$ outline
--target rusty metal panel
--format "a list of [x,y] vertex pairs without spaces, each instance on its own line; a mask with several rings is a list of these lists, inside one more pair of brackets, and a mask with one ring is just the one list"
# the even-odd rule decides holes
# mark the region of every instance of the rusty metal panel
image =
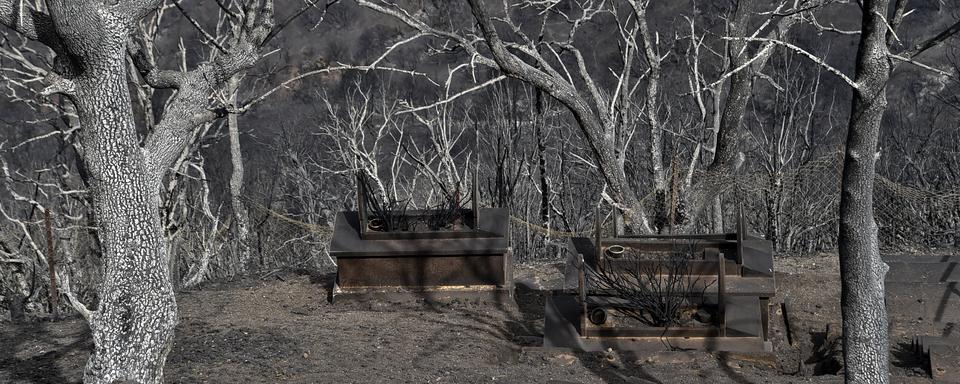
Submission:
[[763,311],[766,309],[761,309],[760,299],[754,296],[726,296],[724,324],[729,337],[735,335],[753,337],[763,337]]
[[[330,255],[339,259],[353,257],[388,256],[458,255],[482,255],[506,253],[509,247],[507,236],[509,215],[505,209],[497,208],[479,209],[480,224],[479,233],[471,233],[469,237],[449,238],[428,237],[401,239],[365,239],[360,236],[360,220],[356,211],[342,212],[338,214],[330,247]],[[460,236],[453,233],[451,236]]]
[[441,293],[434,296],[453,296],[457,293],[465,293],[469,296],[486,297],[490,293],[499,298],[504,292],[508,297],[512,289],[512,256],[507,238],[509,216],[505,209],[479,209],[478,231],[450,231],[450,233],[428,232],[389,234],[374,239],[362,237],[360,231],[361,220],[357,212],[342,212],[338,215],[329,254],[337,259],[338,271],[334,295],[361,299],[411,293]]
[[354,257],[338,260],[338,283],[341,288],[387,286],[423,287],[451,285],[461,286],[472,285],[504,285],[506,281],[504,255],[429,256],[379,257]]
[[742,260],[742,274],[745,276],[774,276],[773,265],[773,247],[772,242],[766,240],[748,239],[741,240],[741,250],[742,254],[739,258]]
[[658,351],[680,349],[691,349],[713,351],[752,352],[770,352],[772,346],[760,337],[688,337],[666,336],[644,337],[586,337],[581,334],[583,328],[580,325],[580,307],[575,295],[553,295],[546,298],[545,310],[544,347],[560,347],[586,351],[604,351],[610,348],[638,351]]

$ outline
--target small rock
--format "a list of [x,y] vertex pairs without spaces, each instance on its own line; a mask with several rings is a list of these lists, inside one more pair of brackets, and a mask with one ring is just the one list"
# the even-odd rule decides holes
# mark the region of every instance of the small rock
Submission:
[[569,366],[573,364],[577,361],[577,357],[571,354],[567,353],[562,353],[555,356],[554,357],[555,359],[559,361],[562,366]]
[[617,368],[622,368],[623,365],[619,357],[612,349],[613,348],[608,348],[604,353],[603,359],[606,364],[612,367]]
[[535,336],[516,336],[515,341],[519,344],[523,346],[535,346],[543,344],[543,338]]
[[728,364],[733,363],[737,364],[737,367],[741,367],[744,365],[762,367],[770,369],[776,369],[778,363],[776,355],[771,353],[747,353],[726,352],[723,355]]
[[[697,361],[697,354],[693,352],[659,352],[647,356],[646,360],[644,362],[648,364],[685,364]],[[641,361],[637,361],[637,364],[640,365]]]
[[703,309],[698,309],[696,313],[694,315],[694,319],[701,323],[707,324],[711,323],[712,319],[712,315],[707,310]]

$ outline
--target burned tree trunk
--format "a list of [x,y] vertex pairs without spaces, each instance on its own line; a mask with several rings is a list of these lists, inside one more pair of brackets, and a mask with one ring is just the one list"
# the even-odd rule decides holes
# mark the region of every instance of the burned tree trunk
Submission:
[[[239,125],[239,116],[231,113],[228,117],[228,125],[232,170],[229,185],[230,189],[231,203],[237,227],[237,247],[238,259],[241,264],[239,268],[245,268],[249,259],[250,249],[248,244],[249,220],[247,209],[242,200],[244,176],[243,156],[241,151]],[[239,76],[235,76],[227,83],[227,90],[231,103],[236,106],[239,86],[241,80]]]
[[888,0],[866,0],[863,5],[861,38],[856,62],[855,85],[845,151],[840,204],[839,250],[842,291],[841,301],[843,322],[843,339],[846,383],[888,383],[888,348],[887,317],[884,299],[884,278],[889,267],[879,258],[878,231],[873,209],[873,192],[877,146],[881,121],[887,104],[885,88],[890,72],[890,66],[885,36],[887,29],[884,19],[888,6]]
[[550,228],[550,201],[552,194],[547,176],[547,168],[545,155],[546,149],[546,134],[543,132],[547,124],[545,105],[546,101],[542,91],[538,89],[535,93],[536,119],[535,125],[536,157],[536,162],[541,194],[539,217],[542,224],[546,227]]
[[48,293],[49,298],[50,312],[54,319],[60,318],[59,305],[59,292],[56,275],[57,261],[54,251],[54,245],[51,214],[49,209],[44,209],[44,226],[47,248],[46,258],[47,262],[50,281]]
[[[47,0],[43,11],[23,2],[0,0],[0,23],[28,38],[45,44],[56,53],[54,71],[46,80],[51,84],[40,93],[45,95],[63,94],[73,103],[79,119],[78,149],[101,242],[104,272],[97,310],[89,312],[85,307],[79,312],[87,317],[95,346],[84,372],[85,383],[113,383],[118,382],[161,383],[164,363],[171,348],[178,317],[160,214],[160,183],[169,168],[192,140],[195,128],[222,116],[224,107],[211,106],[209,96],[235,74],[251,67],[260,57],[259,48],[273,26],[273,0],[250,0],[242,4],[244,23],[217,56],[190,72],[157,70],[145,56],[142,40],[137,34],[137,23],[162,4],[162,0],[134,0],[122,2],[105,2],[93,0]],[[127,70],[129,56],[146,82],[156,88],[177,89],[161,120],[142,142],[136,127]]]
[[82,129],[79,138],[83,151],[81,158],[88,173],[87,180],[102,243],[104,270],[103,285],[99,289],[99,307],[88,319],[96,348],[88,361],[84,376],[86,383],[110,383],[121,380],[132,380],[139,383],[157,383],[161,381],[163,365],[172,343],[177,320],[177,308],[168,272],[167,255],[157,207],[159,187],[149,182],[156,171],[140,147],[126,77],[126,47],[130,15],[119,9],[107,9],[103,4],[83,1],[52,0],[48,2],[55,31],[75,64],[76,75],[61,81],[52,91],[66,93],[75,105]]
[[[637,18],[638,31],[645,59],[649,67],[649,73],[646,86],[646,97],[644,107],[646,111],[646,121],[649,127],[651,140],[650,146],[651,164],[654,181],[654,193],[661,198],[664,207],[667,207],[666,201],[667,177],[663,167],[663,132],[658,114],[660,99],[661,55],[655,51],[655,45],[646,18],[646,10],[647,4],[641,4],[635,1],[628,2],[632,7]],[[656,214],[663,215],[661,211]]]

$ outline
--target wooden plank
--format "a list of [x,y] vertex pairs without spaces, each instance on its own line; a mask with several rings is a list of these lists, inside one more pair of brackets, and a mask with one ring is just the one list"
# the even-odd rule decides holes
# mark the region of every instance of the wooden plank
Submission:
[[679,349],[714,351],[749,352],[772,352],[772,345],[758,337],[582,337],[577,326],[579,314],[577,299],[571,295],[553,295],[547,297],[545,305],[544,348],[569,348],[573,350],[593,352],[606,350],[610,348],[626,351],[667,351]]
[[462,287],[448,286],[426,287],[373,287],[357,288],[341,287],[335,284],[328,299],[331,303],[376,301],[395,302],[423,302],[440,304],[455,301],[470,301],[484,303],[493,303],[499,305],[517,305],[513,299],[513,291],[503,286],[478,286]]
[[360,237],[358,212],[340,212],[337,216],[334,233],[329,252],[332,257],[342,258],[355,257],[424,255],[457,255],[504,254],[509,246],[506,235],[509,229],[509,217],[507,211],[501,208],[480,209],[480,229],[489,237],[475,238],[376,240],[365,240]]
[[[655,271],[659,269],[662,271],[668,270],[670,262],[663,259],[647,259],[643,260],[631,259],[607,259],[604,264],[605,271]],[[716,276],[720,270],[717,255],[719,253],[716,248],[707,248],[706,251],[712,251],[713,256],[708,256],[711,258],[700,260],[691,260],[687,261],[684,273],[695,276]],[[738,267],[732,260],[725,260],[724,265],[724,272],[728,275],[739,275]]]
[[[698,252],[706,248],[719,248],[723,251],[732,255],[735,250],[736,240],[686,238],[681,239],[646,238],[642,237],[621,237],[619,238],[601,238],[600,242],[602,246],[619,245],[644,251],[655,252],[671,251],[678,248],[682,249],[691,245],[695,246]],[[579,237],[569,239],[578,252],[582,253],[590,264],[595,263],[596,246],[596,239],[592,237]]]
[[619,327],[615,328],[605,327],[599,327],[588,323],[583,331],[583,336],[588,337],[608,337],[612,338],[651,337],[717,337],[721,336],[721,330],[716,327],[672,327],[668,328],[656,327],[645,327],[627,328]]
[[917,352],[926,355],[930,354],[930,348],[934,346],[960,346],[960,338],[954,337],[933,336],[929,335],[921,335],[923,336],[918,336],[914,342],[914,347]]
[[551,295],[546,297],[544,312],[544,347],[563,347],[579,349],[580,345],[580,332],[579,328],[580,316],[580,306],[575,297],[571,295]]
[[741,249],[743,253],[740,257],[742,261],[742,275],[746,277],[755,276],[774,276],[773,265],[773,246],[771,241],[764,240],[743,239]]
[[[735,276],[725,276],[725,295],[741,296],[772,297],[776,295],[775,280],[773,277],[765,278],[756,277],[750,278]],[[698,294],[702,293],[707,297],[713,297],[717,296],[717,277],[713,276],[699,276],[695,278],[692,291]],[[590,295],[610,295],[614,293],[609,291],[602,290],[595,288],[590,288]]]
[[615,245],[620,245],[643,252],[657,252],[688,251],[692,245],[694,252],[701,252],[706,248],[718,248],[732,250],[735,246],[737,242],[730,240],[708,239],[673,239],[651,238],[602,238],[600,243],[604,246]]
[[345,258],[338,260],[337,282],[343,288],[389,286],[420,287],[453,285],[505,285],[511,277],[506,269],[505,254],[498,255],[426,256],[358,257]]
[[564,281],[562,286],[562,290],[568,293],[570,293],[577,290],[580,284],[580,264],[579,260],[584,256],[578,252],[573,240],[575,239],[570,239],[565,248],[566,262],[564,266]]

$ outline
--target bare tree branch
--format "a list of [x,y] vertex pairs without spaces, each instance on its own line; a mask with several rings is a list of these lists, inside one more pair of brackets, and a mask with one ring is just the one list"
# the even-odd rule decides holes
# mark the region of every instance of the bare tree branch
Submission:
[[816,64],[822,67],[829,72],[837,76],[851,87],[855,89],[859,88],[857,83],[837,69],[828,64],[822,59],[793,44],[780,40],[767,38],[735,37],[722,37],[726,40],[742,40],[751,41],[768,42],[783,46],[807,58]]
[[958,21],[953,24],[933,37],[916,45],[912,48],[898,55],[900,56],[912,59],[926,51],[940,44],[946,40],[960,32],[960,21]]

